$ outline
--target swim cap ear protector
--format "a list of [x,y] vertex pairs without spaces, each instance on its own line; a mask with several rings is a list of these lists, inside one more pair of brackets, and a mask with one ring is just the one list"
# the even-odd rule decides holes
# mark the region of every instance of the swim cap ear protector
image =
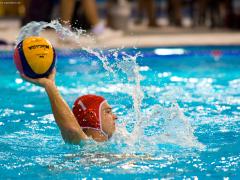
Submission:
[[99,130],[106,136],[108,135],[102,130],[101,117],[101,108],[102,104],[106,101],[103,97],[95,95],[89,94],[87,95],[85,95],[78,98],[75,102],[72,110],[81,128],[89,128],[97,130]]

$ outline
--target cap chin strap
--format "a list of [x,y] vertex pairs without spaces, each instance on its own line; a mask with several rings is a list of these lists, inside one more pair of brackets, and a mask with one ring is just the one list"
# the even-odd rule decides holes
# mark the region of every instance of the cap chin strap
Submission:
[[99,119],[100,127],[100,131],[108,140],[109,138],[109,137],[107,133],[103,131],[102,126],[101,112],[101,108],[104,102],[105,104],[106,100],[105,100],[102,102],[101,103],[99,106]]
[[100,131],[108,140],[109,138],[109,137],[107,133],[105,133],[101,128]]
[[82,129],[90,129],[100,132],[101,134],[102,135],[108,139],[109,139],[109,135],[106,133],[101,129],[89,127],[82,127]]

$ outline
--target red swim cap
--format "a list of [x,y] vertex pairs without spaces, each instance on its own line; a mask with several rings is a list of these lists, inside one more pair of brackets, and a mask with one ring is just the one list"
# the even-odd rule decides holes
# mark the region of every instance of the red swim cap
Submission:
[[72,110],[79,124],[82,128],[91,128],[99,130],[102,130],[101,123],[101,106],[105,100],[104,98],[100,96],[94,95],[88,94],[90,95],[85,95],[78,98],[75,102]]

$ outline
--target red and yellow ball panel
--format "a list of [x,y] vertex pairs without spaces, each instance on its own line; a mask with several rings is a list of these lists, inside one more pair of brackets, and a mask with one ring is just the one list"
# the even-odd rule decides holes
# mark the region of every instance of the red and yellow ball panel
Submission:
[[21,42],[19,43],[15,49],[14,56],[14,61],[16,65],[16,66],[20,73],[24,73],[27,76],[33,78],[39,78],[48,76],[50,72],[51,72],[55,65],[55,51],[53,47],[49,41],[46,38],[32,36],[25,39]]

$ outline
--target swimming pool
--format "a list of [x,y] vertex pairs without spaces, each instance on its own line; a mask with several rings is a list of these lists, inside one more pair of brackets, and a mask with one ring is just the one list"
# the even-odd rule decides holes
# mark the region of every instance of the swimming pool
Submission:
[[[141,76],[141,90],[144,94],[141,107],[142,123],[139,127],[142,131],[141,137],[128,138],[137,122],[134,113],[132,94],[135,84],[121,71],[117,70],[115,74],[107,72],[102,66],[102,62],[95,56],[81,50],[70,51],[58,50],[57,74],[56,81],[61,93],[70,106],[78,96],[87,93],[96,93],[106,97],[119,117],[117,124],[118,132],[109,142],[99,144],[91,141],[83,143],[78,146],[64,144],[59,131],[52,116],[48,99],[43,89],[22,81],[17,73],[12,60],[12,51],[0,51],[0,103],[0,179],[23,178],[40,179],[44,178],[79,179],[83,178],[92,179],[120,179],[124,178],[133,179],[159,179],[163,178],[170,179],[194,179],[201,178],[240,179],[240,56],[240,46],[199,46],[197,47],[172,47],[160,48],[124,49],[120,50],[132,55],[139,51],[144,55],[137,59]],[[110,65],[114,60],[106,49],[103,53],[108,57]]]

